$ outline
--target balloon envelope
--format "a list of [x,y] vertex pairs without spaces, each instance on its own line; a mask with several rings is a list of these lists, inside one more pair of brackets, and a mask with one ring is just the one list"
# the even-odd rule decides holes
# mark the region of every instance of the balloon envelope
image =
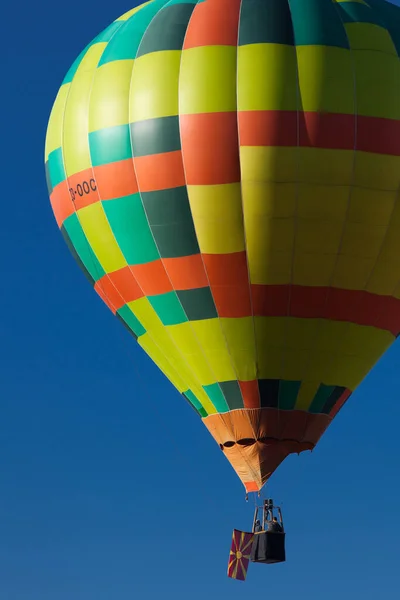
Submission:
[[61,233],[94,289],[200,416],[249,492],[258,490],[288,454],[313,448],[341,407],[400,331],[400,61],[400,9],[381,0],[334,1],[330,0],[153,0],[129,11],[97,36],[78,57],[63,81],[53,107],[47,133],[45,159],[51,204]]

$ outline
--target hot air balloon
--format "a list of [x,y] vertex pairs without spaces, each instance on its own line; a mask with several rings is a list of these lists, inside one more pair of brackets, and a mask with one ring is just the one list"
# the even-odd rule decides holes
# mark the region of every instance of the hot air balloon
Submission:
[[335,416],[400,331],[400,8],[382,0],[151,0],[129,11],[100,33],[76,59],[62,83],[51,112],[46,141],[45,160],[51,205],[63,237],[94,289],[200,417],[249,492],[258,492],[287,455],[313,449]]

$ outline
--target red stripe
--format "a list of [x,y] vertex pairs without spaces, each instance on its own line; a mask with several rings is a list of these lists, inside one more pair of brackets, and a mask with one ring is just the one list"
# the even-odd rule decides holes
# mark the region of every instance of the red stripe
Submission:
[[355,148],[360,151],[400,156],[400,120],[385,119],[377,117],[357,116],[349,114],[285,111],[243,111],[238,113],[240,146],[293,146],[338,149],[351,150]]
[[279,285],[274,286],[252,284],[252,291],[253,311],[255,316],[284,316],[288,315],[301,318],[323,318],[338,321],[344,321],[362,325],[371,326],[389,331],[396,336],[400,331],[400,300],[394,297],[375,294],[364,291],[334,288]]

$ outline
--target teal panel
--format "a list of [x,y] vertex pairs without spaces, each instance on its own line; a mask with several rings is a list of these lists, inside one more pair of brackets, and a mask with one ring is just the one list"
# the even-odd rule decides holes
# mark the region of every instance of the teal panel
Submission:
[[229,407],[224,396],[219,384],[215,383],[210,385],[204,386],[203,387],[213,404],[219,413],[224,413],[229,411]]
[[329,386],[321,384],[316,394],[310,407],[308,412],[313,413],[321,413],[327,401],[335,389],[335,386]]
[[89,142],[91,158],[93,167],[129,159],[132,155],[129,125],[121,125],[113,127],[106,128],[89,133]]
[[242,0],[239,25],[239,46],[258,43],[268,43],[294,45],[294,37],[291,16],[287,0]]
[[278,403],[279,409],[286,410],[290,410],[294,409],[301,383],[300,381],[291,381],[281,380],[279,386],[279,398]]
[[66,179],[66,176],[64,168],[64,164],[63,160],[62,149],[58,148],[50,153],[48,157],[48,171],[51,184],[53,189],[60,183]]
[[136,338],[146,333],[145,329],[129,307],[130,306],[126,305],[117,310],[117,314],[120,318],[128,327],[132,331]]
[[188,321],[187,317],[175,292],[174,291],[154,296],[148,296],[148,299],[162,322],[165,326],[178,324]]
[[141,264],[153,261],[159,259],[159,254],[150,229],[148,224],[139,193],[112,200],[103,201],[102,204],[116,240],[128,264],[133,265]]
[[99,66],[106,63],[117,60],[135,59],[136,57],[139,45],[145,32],[152,20],[160,9],[167,3],[167,0],[155,0],[133,15],[126,21],[122,25],[116,34],[109,43],[103,54],[99,63]]
[[295,45],[316,45],[331,46],[345,48],[349,48],[347,36],[335,2],[328,0],[289,0],[289,5],[292,17]]

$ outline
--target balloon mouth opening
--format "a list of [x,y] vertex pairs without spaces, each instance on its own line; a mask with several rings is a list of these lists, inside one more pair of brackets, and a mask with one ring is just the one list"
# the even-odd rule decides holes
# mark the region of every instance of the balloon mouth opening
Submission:
[[315,444],[311,442],[304,441],[288,438],[281,439],[270,437],[261,437],[259,438],[245,438],[234,441],[235,440],[229,440],[219,445],[222,451],[232,448],[236,445],[247,447],[252,446],[257,443],[267,446],[283,445],[287,448],[290,448],[290,452],[301,452],[307,450],[314,450]]

